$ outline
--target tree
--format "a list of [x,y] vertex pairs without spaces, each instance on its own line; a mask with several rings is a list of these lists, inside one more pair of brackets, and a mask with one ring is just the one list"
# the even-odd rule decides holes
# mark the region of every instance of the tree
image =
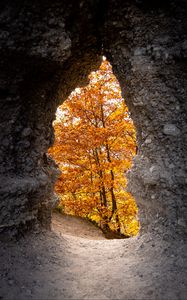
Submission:
[[112,72],[111,66],[105,59],[97,72],[92,72],[89,77],[90,81],[88,86],[76,89],[58,110],[58,117],[54,125],[56,136],[56,140],[54,145],[49,152],[59,165],[62,172],[55,189],[61,198],[61,204],[64,208],[66,213],[87,217],[98,224],[104,231],[109,230],[118,231],[127,235],[132,235],[138,232],[137,209],[135,202],[131,195],[125,191],[127,181],[125,175],[131,165],[132,159],[135,154],[136,148],[136,144],[135,129],[124,100],[121,96],[119,84]]

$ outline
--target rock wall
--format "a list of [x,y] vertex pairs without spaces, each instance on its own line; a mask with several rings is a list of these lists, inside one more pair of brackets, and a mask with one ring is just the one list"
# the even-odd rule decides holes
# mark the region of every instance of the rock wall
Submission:
[[185,14],[186,5],[183,1],[179,3],[174,1],[160,3],[152,1],[149,5],[144,1],[136,1],[136,4],[125,3],[119,10],[119,3],[113,3],[109,9],[106,19],[104,35],[104,46],[107,56],[113,65],[114,71],[120,82],[122,90],[132,115],[137,130],[138,148],[138,154],[134,160],[134,165],[129,174],[129,189],[135,197],[140,209],[140,218],[143,231],[153,231],[166,237],[171,234],[183,235],[186,229],[187,212],[185,200],[186,194],[186,156],[187,150],[186,138],[187,128],[186,123],[187,119],[186,112],[187,70],[186,62],[187,54],[187,38],[186,34],[187,22]]
[[0,177],[1,186],[0,191],[1,196],[0,211],[0,230],[11,235],[31,227],[32,228],[41,223],[46,226],[50,225],[51,208],[56,204],[56,198],[53,194],[53,188],[58,172],[53,162],[47,157],[46,153],[54,138],[52,123],[55,117],[56,108],[69,94],[78,85],[86,83],[88,75],[92,69],[98,68],[101,59],[97,40],[95,36],[94,15],[91,15],[92,3],[85,4],[84,12],[80,12],[80,3],[69,1],[53,1],[53,5],[50,1],[13,1],[3,1],[0,8],[1,36],[1,46],[0,51],[1,55],[0,92],[1,96],[0,123],[1,128],[0,133],[0,154],[1,160]]
[[185,63],[187,47],[185,32],[185,1],[169,1],[163,6],[161,2],[154,2],[150,5],[148,1],[95,1],[91,0],[87,1],[44,1],[2,0],[0,6],[0,23],[1,27],[0,40],[1,69],[0,76],[0,142],[0,192],[1,196],[0,209],[0,230],[3,236],[10,236],[42,224],[50,227],[51,208],[55,206],[56,200],[53,190],[58,171],[55,165],[46,154],[48,147],[53,144],[54,136],[52,126],[56,109],[75,87],[86,84],[89,72],[98,68],[103,54],[107,56],[119,81],[137,129],[138,147],[138,154],[135,159],[133,168],[129,174],[129,189],[135,197],[139,206],[142,232],[153,231],[167,235],[171,233],[184,234],[185,230],[185,159],[186,116],[185,112],[186,80],[186,67]]

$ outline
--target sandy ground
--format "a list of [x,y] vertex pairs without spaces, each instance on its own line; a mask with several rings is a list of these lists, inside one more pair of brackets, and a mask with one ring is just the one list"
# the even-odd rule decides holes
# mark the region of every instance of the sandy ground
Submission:
[[154,238],[149,234],[139,237],[129,239],[111,240],[105,239],[101,231],[97,230],[93,225],[88,222],[78,218],[68,217],[62,217],[57,214],[53,215],[53,231],[47,231],[32,234],[16,242],[0,243],[0,299],[73,299],[95,299],[99,300],[110,299],[135,299],[162,300],[187,299],[187,290],[186,279],[187,271],[185,267],[186,254],[184,241],[174,241],[170,244],[165,242],[160,238]]
[[55,213],[53,214],[52,223],[52,228],[53,232],[54,232],[61,236],[68,237],[74,237],[92,240],[104,240],[105,238],[101,230],[99,229],[90,222],[87,220],[79,217],[68,215],[63,215],[59,213]]

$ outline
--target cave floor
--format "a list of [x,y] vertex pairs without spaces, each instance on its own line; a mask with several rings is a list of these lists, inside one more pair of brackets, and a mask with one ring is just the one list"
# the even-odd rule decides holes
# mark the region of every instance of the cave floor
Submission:
[[64,299],[95,299],[99,300],[110,299],[149,299],[167,300],[182,299],[186,299],[187,295],[186,278],[186,270],[184,264],[186,254],[183,241],[173,241],[169,243],[158,237],[153,239],[152,234],[146,234],[142,236],[130,239],[110,240],[105,239],[102,233],[92,225],[86,221],[81,221],[77,218],[68,217],[62,220],[58,215],[53,215],[53,222],[52,231],[45,231],[31,234],[15,242],[0,243],[0,274],[1,278],[0,289],[0,299]]

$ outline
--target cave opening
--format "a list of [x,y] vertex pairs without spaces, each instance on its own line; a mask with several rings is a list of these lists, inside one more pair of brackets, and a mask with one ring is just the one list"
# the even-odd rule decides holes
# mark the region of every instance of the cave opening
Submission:
[[127,190],[127,179],[126,174],[132,166],[132,162],[137,150],[136,135],[136,131],[127,106],[125,100],[121,94],[121,89],[118,81],[113,73],[112,67],[107,59],[103,56],[101,64],[98,70],[90,73],[88,85],[81,87],[77,87],[61,105],[57,108],[56,115],[56,119],[53,123],[55,134],[55,141],[53,146],[49,149],[48,153],[54,160],[57,164],[60,171],[60,174],[55,186],[55,190],[59,200],[55,212],[60,213],[62,217],[71,220],[70,216],[80,217],[88,220],[101,229],[107,238],[124,238],[137,235],[139,231],[138,209],[134,198]]

